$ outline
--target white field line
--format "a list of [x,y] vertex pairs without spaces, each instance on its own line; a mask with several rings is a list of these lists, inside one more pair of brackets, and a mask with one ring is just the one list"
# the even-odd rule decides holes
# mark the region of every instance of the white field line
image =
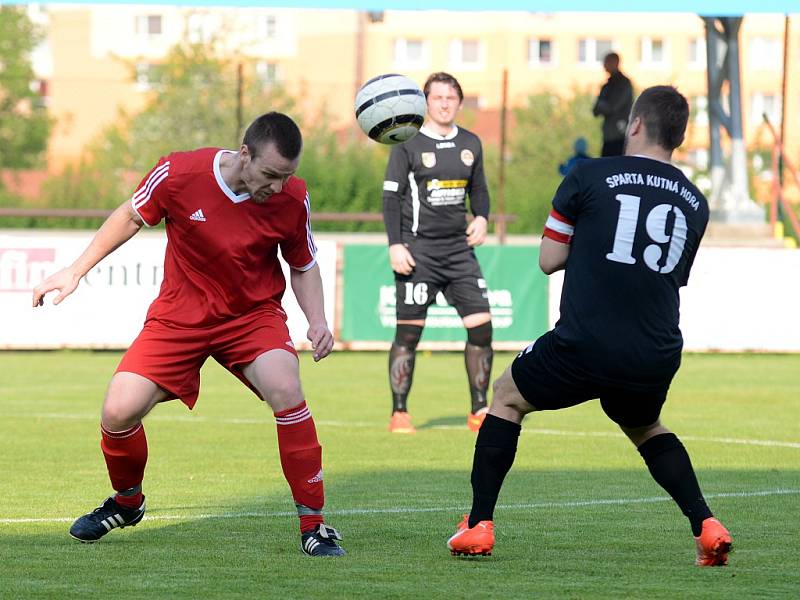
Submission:
[[[149,415],[146,421],[181,422],[214,423],[241,425],[274,425],[274,420],[270,419],[235,418],[221,418],[185,415]],[[800,449],[800,442],[719,437],[696,436],[680,434],[682,440],[701,442],[789,448]],[[575,431],[533,428],[523,428],[522,433],[529,434],[548,435],[570,437],[597,437],[622,438],[622,433],[613,431],[605,432]],[[99,414],[55,413],[55,411],[46,413],[10,414],[0,412],[0,417],[4,417],[75,420],[99,420]],[[316,425],[328,427],[340,427],[385,429],[385,423],[378,422],[316,420]],[[460,425],[437,425],[429,427],[422,427],[421,430],[454,430],[467,432],[466,428]]]
[[[671,498],[664,496],[655,496],[651,497],[600,499],[553,502],[548,502],[496,505],[497,510],[580,508],[614,505],[625,505],[670,502]],[[296,517],[296,511],[274,511],[272,512],[240,512],[187,514],[183,515],[171,514],[147,514],[147,521],[186,521],[204,519],[259,518]],[[440,507],[402,507],[331,509],[325,510],[326,515],[340,516],[386,514],[409,514],[469,511],[467,506],[442,506]],[[743,498],[794,495],[800,495],[800,489],[779,489],[744,492],[728,492],[704,495],[707,499],[724,498]],[[63,518],[0,518],[0,524],[53,523],[72,522],[75,517]]]

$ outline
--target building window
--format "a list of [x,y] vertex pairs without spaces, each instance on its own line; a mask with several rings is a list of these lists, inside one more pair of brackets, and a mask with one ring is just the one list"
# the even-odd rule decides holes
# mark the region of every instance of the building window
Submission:
[[35,79],[30,82],[29,88],[33,93],[37,95],[37,98],[31,101],[33,106],[39,108],[47,106],[49,99],[49,89],[48,80],[44,79]]
[[267,15],[265,19],[264,26],[264,33],[265,37],[270,38],[276,37],[277,33],[277,19],[276,15]]
[[269,14],[256,21],[257,36],[261,40],[269,40],[274,39],[278,36],[280,23],[277,15],[273,14]]
[[193,13],[188,17],[187,26],[188,39],[190,43],[197,44],[204,44],[212,42],[215,36],[217,27],[216,20],[211,14],[203,13]]
[[642,37],[640,41],[640,60],[643,66],[648,67],[662,67],[666,65],[666,50],[664,40],[659,38]]
[[530,66],[550,66],[554,63],[553,50],[553,42],[551,39],[531,38],[528,41],[527,56],[528,54],[528,62]]
[[425,68],[427,65],[427,58],[428,50],[425,42],[420,39],[399,38],[395,42],[395,65],[404,68]]
[[755,92],[751,95],[750,102],[750,120],[753,125],[757,125],[763,122],[763,116],[765,113],[771,124],[776,127],[780,126],[781,114],[781,101],[779,95],[771,93]]
[[691,98],[691,107],[693,123],[701,126],[708,125],[709,121],[708,110],[708,100],[706,96],[695,96]]
[[689,41],[689,67],[696,69],[705,69],[707,61],[706,48],[706,43],[704,39],[699,38],[695,38]]
[[162,15],[137,15],[135,24],[136,30],[136,34],[140,36],[149,37],[160,36],[162,33]]
[[750,40],[749,51],[749,61],[751,68],[758,70],[780,70],[782,62],[782,47],[777,38],[767,37],[754,37]]
[[579,63],[583,65],[593,65],[601,64],[605,56],[612,51],[612,42],[608,39],[583,38],[579,40]]
[[135,81],[137,88],[141,91],[149,91],[152,87],[153,64],[143,62],[135,64]]
[[455,67],[462,69],[466,69],[480,67],[483,63],[483,48],[479,40],[452,40],[450,46],[450,63]]
[[269,86],[276,84],[279,79],[278,66],[275,62],[262,61],[256,62],[256,73],[262,85]]

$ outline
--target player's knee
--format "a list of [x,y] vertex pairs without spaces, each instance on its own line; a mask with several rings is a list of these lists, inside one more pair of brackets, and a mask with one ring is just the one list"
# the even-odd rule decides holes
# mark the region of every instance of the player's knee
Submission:
[[397,325],[395,339],[395,344],[406,348],[412,351],[416,349],[422,334],[423,328],[422,326],[401,323]]
[[493,382],[493,398],[492,405],[512,410],[523,415],[537,410],[532,404],[523,398],[518,390],[509,369]]
[[137,424],[142,419],[141,411],[136,409],[132,402],[126,401],[124,397],[114,396],[108,396],[103,406],[101,420],[103,427],[109,431],[115,432],[124,431]]
[[299,379],[286,378],[278,381],[271,382],[268,388],[263,395],[265,401],[269,404],[273,411],[277,412],[295,407],[304,400],[304,396]]
[[493,330],[491,321],[490,321],[483,324],[473,327],[467,329],[467,342],[472,345],[482,347],[490,346],[492,342],[492,334]]

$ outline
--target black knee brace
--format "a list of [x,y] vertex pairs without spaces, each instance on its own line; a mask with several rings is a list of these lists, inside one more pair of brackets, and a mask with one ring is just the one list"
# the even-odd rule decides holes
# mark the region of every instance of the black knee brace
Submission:
[[467,342],[472,345],[482,347],[490,346],[492,341],[492,324],[490,320],[489,322],[467,329]]
[[396,345],[401,346],[413,351],[415,350],[421,337],[423,329],[422,326],[407,324],[398,324],[396,328],[396,333],[394,341]]

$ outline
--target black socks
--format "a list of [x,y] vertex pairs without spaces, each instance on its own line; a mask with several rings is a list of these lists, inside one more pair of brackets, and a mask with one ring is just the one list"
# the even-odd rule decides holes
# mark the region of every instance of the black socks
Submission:
[[688,454],[681,442],[673,433],[665,433],[651,438],[639,446],[638,450],[648,467],[653,478],[675,501],[685,516],[689,519],[694,536],[700,536],[703,520],[713,516],[704,499],[698,483]]
[[487,414],[478,434],[476,442],[471,480],[473,492],[473,502],[468,525],[473,528],[480,521],[493,519],[493,513],[504,478],[512,466],[517,448],[517,443],[521,430],[520,425],[495,416],[491,414]]

